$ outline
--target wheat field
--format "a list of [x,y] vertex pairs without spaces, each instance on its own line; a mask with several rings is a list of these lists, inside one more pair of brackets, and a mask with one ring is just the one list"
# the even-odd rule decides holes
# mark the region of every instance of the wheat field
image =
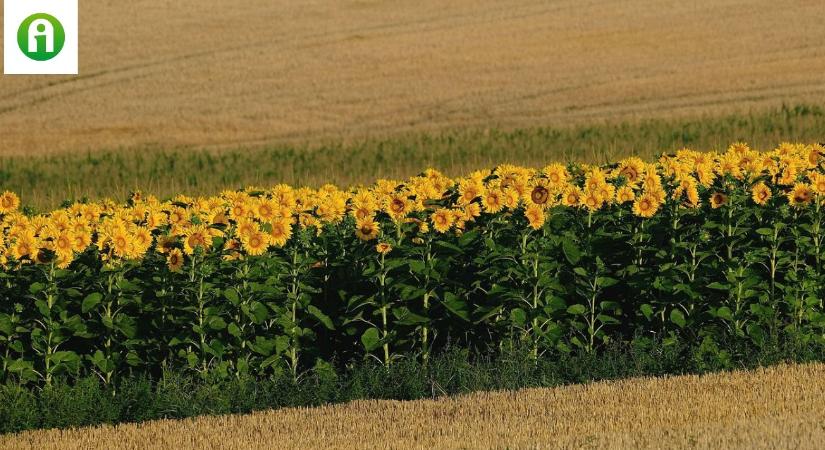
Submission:
[[553,1],[519,0],[391,1],[347,0],[337,1],[251,0],[241,3],[210,0],[164,2],[137,0],[126,2],[81,2],[80,77],[7,76],[0,78],[0,155],[23,155],[147,146],[212,148],[249,147],[272,143],[342,140],[465,127],[504,127],[553,126],[607,120],[740,111],[803,101],[816,104],[825,100],[825,11],[819,0],[701,0]]
[[150,422],[140,425],[105,426],[87,429],[38,431],[0,437],[0,447],[7,449],[195,449],[346,448],[450,449],[469,448],[700,448],[753,449],[786,448],[819,449],[825,436],[825,364],[810,364],[708,375],[632,379],[546,389],[531,389],[515,392],[489,392],[436,400],[412,401],[359,401],[348,404],[313,408],[293,408],[245,415]]

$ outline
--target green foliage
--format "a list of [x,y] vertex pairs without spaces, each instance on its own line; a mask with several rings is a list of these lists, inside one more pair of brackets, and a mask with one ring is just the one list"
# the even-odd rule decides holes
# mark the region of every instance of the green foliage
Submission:
[[409,400],[460,394],[474,391],[546,387],[636,376],[695,373],[761,366],[783,362],[825,361],[825,347],[786,339],[767,343],[760,348],[704,340],[700,343],[667,343],[640,336],[627,345],[612,345],[598,353],[569,354],[554,352],[535,357],[530,346],[508,345],[506,350],[491,349],[479,353],[456,349],[434,354],[425,362],[410,358],[399,360],[389,367],[372,360],[340,368],[320,363],[296,381],[288,372],[264,377],[243,376],[228,378],[217,372],[207,372],[205,376],[179,371],[165,371],[155,380],[143,375],[122,376],[116,385],[103,383],[96,375],[75,380],[56,379],[53,385],[42,389],[26,387],[11,383],[0,386],[0,434],[38,428],[66,428],[106,423],[137,422],[165,418],[181,418],[203,415],[236,414],[281,407],[312,406],[362,399],[388,399]]

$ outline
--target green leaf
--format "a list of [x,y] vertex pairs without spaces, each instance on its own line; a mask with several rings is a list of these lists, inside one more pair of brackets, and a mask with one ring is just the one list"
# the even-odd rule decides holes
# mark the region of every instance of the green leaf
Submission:
[[31,294],[35,294],[35,295],[40,292],[46,287],[44,283],[38,282],[34,282],[36,283],[32,283],[29,287],[29,291]]
[[733,320],[732,310],[728,307],[724,306],[717,309],[716,314],[719,317],[726,320]]
[[759,325],[751,323],[747,326],[748,334],[756,345],[762,346],[766,340],[767,334]]
[[640,306],[640,310],[647,320],[650,320],[654,313],[654,311],[651,305],[649,304],[644,304]]
[[307,309],[309,313],[315,317],[329,330],[334,330],[335,327],[330,317],[323,313],[320,309],[313,305],[309,305]]
[[670,320],[680,328],[683,328],[686,324],[686,320],[684,315],[681,311],[677,309],[673,309],[670,314]]
[[14,327],[9,316],[5,314],[0,313],[0,333],[7,336],[11,335],[14,331]]
[[581,257],[581,252],[577,245],[569,238],[565,238],[562,242],[562,246],[563,252],[568,261],[572,265],[576,265],[580,261]]
[[393,314],[397,317],[396,323],[403,325],[415,325],[424,323],[428,323],[430,320],[426,317],[413,313],[409,309],[405,307],[401,307],[393,310]]
[[241,338],[241,330],[238,325],[233,322],[228,325],[227,330],[229,334],[237,338]]
[[425,263],[423,261],[417,260],[413,260],[409,262],[409,266],[412,273],[421,275],[425,273],[426,267]]
[[130,317],[123,315],[118,315],[116,322],[116,329],[120,331],[125,336],[130,339],[135,337],[137,333],[137,327],[134,319]]
[[549,308],[550,311],[553,312],[565,309],[567,305],[564,299],[558,296],[553,295],[548,297],[546,301],[546,308]]
[[225,328],[226,328],[226,323],[223,318],[222,318],[218,316],[212,316],[208,319],[208,324],[211,329],[216,330],[221,330]]
[[570,314],[577,315],[581,315],[587,312],[587,307],[581,304],[575,304],[577,305],[572,305],[567,308],[567,312]]
[[467,304],[462,299],[455,295],[449,292],[444,294],[444,299],[442,302],[447,309],[454,314],[459,317],[466,321],[470,322],[470,315],[468,311]]
[[83,313],[87,313],[101,302],[104,296],[100,293],[92,293],[85,297],[82,302],[81,309]]
[[236,305],[241,302],[239,296],[237,292],[234,288],[229,288],[224,291],[224,296],[234,305]]
[[620,281],[619,280],[609,277],[598,277],[597,280],[597,284],[599,287],[606,288],[614,285],[618,283]]
[[363,333],[361,337],[361,341],[365,348],[368,353],[376,349],[380,344],[380,331],[376,328],[369,328]]
[[523,309],[519,308],[514,308],[516,309],[511,310],[510,316],[512,323],[518,326],[523,326],[527,321],[527,314]]

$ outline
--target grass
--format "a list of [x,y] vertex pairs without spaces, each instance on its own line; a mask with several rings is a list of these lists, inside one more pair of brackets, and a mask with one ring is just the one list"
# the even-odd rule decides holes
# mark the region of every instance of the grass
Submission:
[[9,449],[134,448],[385,448],[391,443],[394,448],[666,448],[818,448],[825,436],[823,402],[825,398],[825,364],[807,365],[783,365],[766,369],[659,378],[640,378],[552,388],[529,389],[513,392],[483,392],[457,397],[402,402],[387,400],[361,400],[346,404],[308,408],[290,408],[244,415],[199,418],[180,421],[166,420],[135,424],[55,431],[40,431],[0,437],[0,447]]
[[26,204],[41,210],[52,208],[69,199],[113,197],[122,200],[134,189],[167,198],[181,193],[192,195],[213,194],[223,189],[258,185],[269,186],[279,183],[314,186],[330,183],[341,185],[368,184],[379,178],[403,178],[417,173],[428,167],[435,167],[453,176],[503,163],[541,166],[551,161],[568,160],[603,163],[631,154],[652,158],[660,153],[687,147],[703,150],[724,148],[734,141],[745,141],[758,148],[772,148],[784,141],[813,142],[825,139],[825,109],[812,105],[796,105],[768,111],[722,116],[707,116],[688,119],[665,119],[566,127],[540,127],[511,130],[487,129],[463,129],[433,134],[413,133],[390,139],[365,139],[353,142],[295,146],[287,144],[255,149],[207,150],[148,148],[141,151],[116,150],[29,156],[0,157],[0,188],[18,192]]

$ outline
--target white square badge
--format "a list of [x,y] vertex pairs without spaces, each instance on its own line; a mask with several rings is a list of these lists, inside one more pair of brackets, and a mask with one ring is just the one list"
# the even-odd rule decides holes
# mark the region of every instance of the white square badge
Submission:
[[4,63],[4,74],[78,74],[78,0],[4,0],[4,13],[3,17],[4,39],[3,59]]

